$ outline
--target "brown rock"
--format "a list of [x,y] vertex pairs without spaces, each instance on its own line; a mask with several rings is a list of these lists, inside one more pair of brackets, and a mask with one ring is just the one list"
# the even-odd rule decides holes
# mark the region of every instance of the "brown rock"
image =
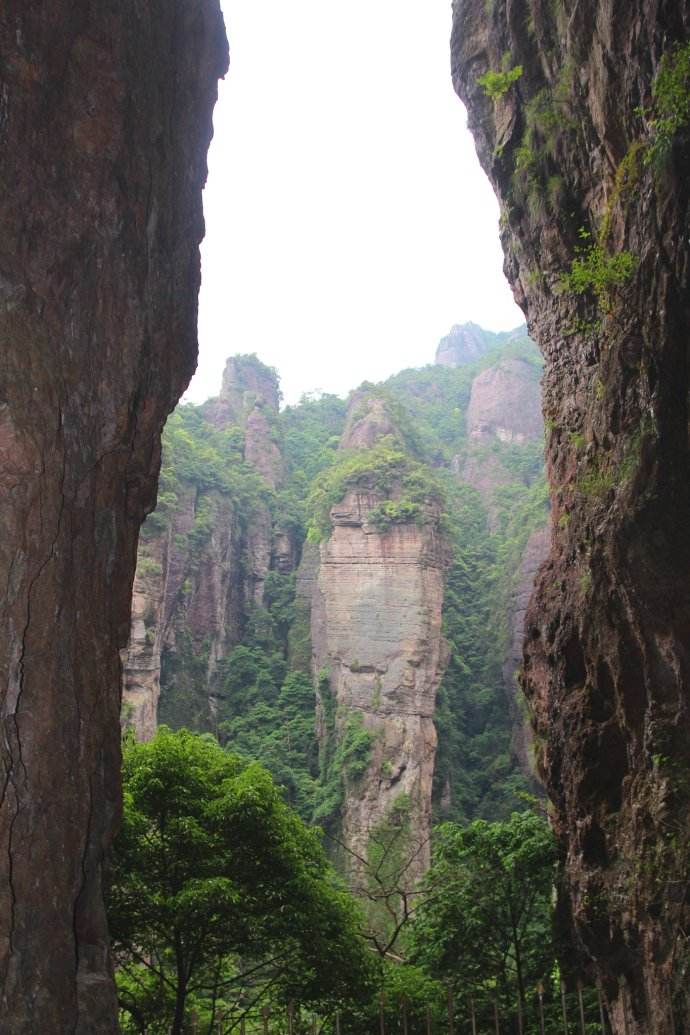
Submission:
[[[690,3],[590,0],[573,6],[493,0],[490,16],[483,0],[456,0],[452,59],[455,85],[467,106],[479,156],[502,203],[502,232],[507,274],[545,358],[544,409],[549,421],[547,464],[552,490],[554,532],[549,562],[542,569],[528,614],[524,682],[544,745],[541,761],[565,855],[567,884],[560,915],[569,916],[584,970],[591,965],[603,981],[616,1035],[663,1035],[689,1027],[690,1010],[682,961],[687,955],[689,853],[676,847],[690,839],[690,783],[686,777],[690,726],[690,487],[688,449],[690,246],[685,228],[690,197],[688,133],[682,128],[662,161],[644,162],[642,153],[654,140],[655,124],[639,110],[653,102],[653,83],[663,58],[690,37]],[[582,247],[581,227],[592,234],[605,260],[634,255],[634,270],[616,287],[609,278],[600,305],[591,290],[576,295],[560,279]],[[494,105],[476,81],[488,69],[499,69],[505,53],[524,73]]]
[[504,443],[523,443],[529,440],[540,440],[543,436],[543,419],[541,413],[539,386],[539,372],[533,365],[523,359],[511,358],[481,372],[473,381],[467,415],[467,432],[470,440],[485,441],[495,438]]
[[2,1031],[25,1035],[43,1031],[87,1035],[118,1031],[102,893],[102,863],[118,821],[120,806],[119,759],[120,651],[127,639],[137,534],[140,521],[154,503],[162,423],[191,376],[196,356],[196,300],[199,281],[198,244],[203,232],[201,197],[217,77],[226,69],[227,51],[218,3],[153,5],[6,0],[0,12],[0,121],[2,217],[0,264],[0,566],[5,593],[0,604],[0,686],[2,693],[2,807],[0,811],[0,1012]]
[[341,734],[351,714],[361,715],[365,728],[374,735],[370,764],[362,777],[348,782],[342,818],[343,840],[353,853],[366,857],[369,832],[386,819],[402,794],[409,798],[411,830],[422,846],[408,871],[411,884],[428,867],[432,780],[436,743],[433,718],[437,691],[446,662],[446,647],[440,631],[447,549],[438,527],[439,513],[430,513],[425,524],[398,524],[381,533],[369,524],[368,515],[381,498],[371,491],[351,490],[332,511],[332,535],[322,546],[311,606],[311,635],[315,672],[327,670],[337,710],[337,733]]
[[525,623],[527,610],[534,588],[537,572],[549,554],[551,535],[550,525],[546,525],[531,534],[524,549],[509,602],[509,627],[510,639],[509,652],[503,668],[503,678],[513,714],[513,748],[519,760],[524,773],[534,776],[533,739],[532,729],[517,702],[519,692],[518,677],[523,661],[523,647],[525,636]]

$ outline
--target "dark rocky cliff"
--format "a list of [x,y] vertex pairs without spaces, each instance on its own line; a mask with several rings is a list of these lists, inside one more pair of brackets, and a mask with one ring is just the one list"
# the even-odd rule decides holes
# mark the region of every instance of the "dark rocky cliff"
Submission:
[[36,2],[9,0],[0,9],[0,117],[2,217],[0,256],[0,565],[5,592],[0,603],[0,684],[2,696],[2,809],[0,813],[0,1027],[14,1035],[37,1032],[115,1033],[117,1022],[102,896],[101,869],[120,811],[119,652],[127,640],[138,525],[155,501],[161,425],[193,373],[196,354],[196,300],[199,281],[198,243],[203,233],[201,198],[217,79],[227,68],[227,48],[218,2]]
[[687,42],[690,25],[690,4],[677,0],[581,1],[574,5],[528,0],[456,0],[452,67],[456,88],[467,105],[480,159],[499,197],[507,274],[545,358],[544,407],[548,431],[547,462],[555,520],[550,559],[543,569],[528,615],[524,686],[533,706],[541,759],[565,856],[566,886],[562,910],[579,941],[582,967],[590,964],[603,981],[617,1033],[658,1035],[689,1030],[685,995],[690,777],[688,761],[690,667],[688,413],[690,317],[688,266],[690,76]]

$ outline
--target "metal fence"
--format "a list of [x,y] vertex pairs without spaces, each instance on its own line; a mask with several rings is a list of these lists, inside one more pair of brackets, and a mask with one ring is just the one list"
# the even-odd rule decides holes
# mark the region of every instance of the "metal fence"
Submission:
[[517,996],[512,1004],[480,994],[473,997],[448,988],[446,1001],[440,1009],[438,1003],[422,1004],[403,995],[394,1000],[379,997],[378,1016],[354,1016],[347,1012],[336,1011],[330,1016],[316,1016],[292,1003],[285,1009],[265,1007],[242,1013],[238,1011],[202,1020],[192,1013],[190,1031],[195,1035],[349,1035],[354,1032],[358,1035],[611,1035],[612,1030],[600,988],[591,988],[579,983],[570,988],[562,981],[559,988],[540,986],[522,999]]

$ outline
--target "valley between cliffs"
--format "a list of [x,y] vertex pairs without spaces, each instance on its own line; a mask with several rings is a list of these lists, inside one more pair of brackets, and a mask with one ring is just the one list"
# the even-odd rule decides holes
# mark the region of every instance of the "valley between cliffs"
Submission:
[[393,827],[410,858],[405,880],[411,889],[429,865],[431,824],[437,818],[501,817],[520,803],[515,790],[533,787],[530,740],[515,678],[524,607],[543,548],[548,518],[544,493],[538,356],[523,331],[497,336],[472,326],[453,329],[453,355],[443,340],[436,363],[420,371],[406,371],[380,386],[365,384],[344,401],[331,396],[279,410],[278,375],[252,355],[228,359],[220,394],[200,407],[184,406],[172,417],[166,433],[158,510],[146,522],[139,551],[130,642],[124,661],[123,723],[146,741],[159,723],[213,732],[227,747],[263,761],[305,818],[324,827],[333,856],[353,880],[360,880],[373,846]]

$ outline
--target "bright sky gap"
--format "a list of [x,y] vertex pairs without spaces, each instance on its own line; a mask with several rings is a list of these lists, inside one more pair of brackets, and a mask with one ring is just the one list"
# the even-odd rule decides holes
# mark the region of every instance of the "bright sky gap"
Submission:
[[197,402],[217,393],[226,356],[251,351],[279,370],[286,402],[295,402],[303,393],[326,391],[344,395],[363,380],[378,381],[403,368],[432,362],[436,345],[452,324],[472,320],[491,330],[506,330],[524,322],[502,274],[497,203],[477,160],[463,108],[452,89],[449,67],[450,2],[441,0],[353,0],[345,8],[334,0],[224,0],[223,6],[231,47],[231,69],[220,89],[204,204],[208,233],[202,247],[199,368],[186,398]]

